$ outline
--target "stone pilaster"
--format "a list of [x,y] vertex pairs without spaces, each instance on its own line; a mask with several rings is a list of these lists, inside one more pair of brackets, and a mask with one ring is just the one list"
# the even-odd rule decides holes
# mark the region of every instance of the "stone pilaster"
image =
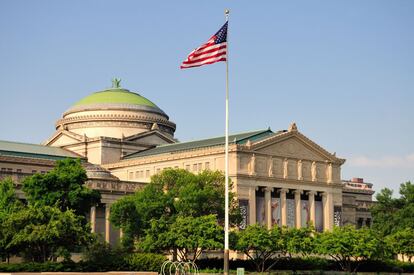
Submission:
[[322,195],[323,212],[324,228],[325,232],[327,230],[332,230],[333,228],[333,217],[334,213],[333,208],[333,198],[332,193],[328,192],[324,192]]
[[289,174],[288,167],[288,160],[286,157],[283,162],[283,177],[284,179],[288,179]]
[[249,168],[249,175],[253,175],[252,176],[256,175],[256,158],[255,154],[252,154],[250,161]]
[[332,163],[329,163],[327,169],[327,183],[329,184],[333,183],[333,167]]
[[297,165],[298,180],[303,180],[303,171],[302,160],[298,160]]

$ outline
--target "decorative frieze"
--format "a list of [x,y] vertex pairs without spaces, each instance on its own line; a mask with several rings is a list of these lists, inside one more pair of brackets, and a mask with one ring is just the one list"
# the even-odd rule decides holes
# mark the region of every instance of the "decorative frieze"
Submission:
[[94,180],[89,180],[85,183],[89,188],[94,189],[101,191],[107,191],[114,192],[112,191],[120,192],[133,193],[140,189],[142,189],[144,185],[143,183],[138,183],[122,181],[116,181]]

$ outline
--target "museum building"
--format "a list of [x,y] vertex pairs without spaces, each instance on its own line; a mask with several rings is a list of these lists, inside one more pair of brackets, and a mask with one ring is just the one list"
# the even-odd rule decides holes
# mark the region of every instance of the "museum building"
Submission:
[[[57,159],[72,158],[82,158],[88,177],[87,186],[97,190],[102,194],[101,204],[91,208],[89,217],[92,231],[102,234],[107,242],[116,243],[122,233],[110,225],[109,218],[111,204],[123,196],[134,193],[150,181],[151,176],[167,168],[180,168],[196,173],[206,169],[224,171],[224,136],[187,142],[178,142],[174,137],[176,126],[165,112],[152,102],[139,94],[119,87],[119,83],[115,83],[112,88],[90,94],[73,105],[57,120],[55,133],[41,145],[4,141],[0,141],[0,178],[11,177],[16,184],[18,195],[24,196],[20,190],[22,178],[35,173],[44,173],[52,169]],[[243,228],[249,224],[260,223],[270,228],[276,226],[302,227],[311,221],[319,231],[332,229],[334,225],[353,224],[359,226],[370,225],[372,218],[368,208],[372,203],[372,184],[363,182],[363,179],[355,178],[349,181],[341,180],[341,167],[345,161],[324,149],[299,131],[294,122],[286,130],[272,131],[271,128],[229,135],[229,174],[242,212],[243,220],[239,227]]]

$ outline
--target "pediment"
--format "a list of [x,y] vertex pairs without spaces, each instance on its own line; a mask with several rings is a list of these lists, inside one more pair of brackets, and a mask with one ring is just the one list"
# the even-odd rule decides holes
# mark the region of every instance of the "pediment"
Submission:
[[62,147],[77,143],[82,141],[82,136],[79,135],[65,130],[58,132],[43,144],[49,146]]
[[142,133],[125,138],[125,140],[144,144],[157,145],[166,144],[170,144],[175,142],[173,139],[165,135],[157,130],[153,130],[148,132]]
[[321,147],[300,133],[298,132],[289,132],[271,137],[268,139],[252,145],[252,150],[258,152],[270,155],[283,157],[290,158],[323,162],[326,161],[339,163],[343,163],[344,160],[338,158]]

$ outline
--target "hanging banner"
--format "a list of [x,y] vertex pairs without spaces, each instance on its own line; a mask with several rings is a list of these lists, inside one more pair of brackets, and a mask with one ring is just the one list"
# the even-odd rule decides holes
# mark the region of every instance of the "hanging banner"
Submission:
[[342,224],[342,211],[341,206],[334,206],[334,225],[337,226],[341,226]]
[[281,211],[280,202],[280,198],[272,198],[272,226],[281,226]]
[[239,225],[240,230],[241,229],[245,229],[247,227],[249,220],[249,201],[247,200],[239,200],[239,207],[242,220],[241,221]]
[[295,200],[293,199],[288,199],[286,200],[287,204],[287,226],[291,228],[294,228],[295,226],[295,217],[296,219],[295,211]]
[[310,219],[310,213],[309,204],[308,200],[301,200],[301,227],[307,227],[309,223]]
[[256,199],[256,222],[261,225],[266,225],[265,216],[265,208],[264,197],[257,196]]
[[316,215],[315,219],[316,219],[315,223],[315,227],[316,231],[321,232],[323,231],[323,218],[324,220],[323,213],[323,208],[322,201],[315,201],[315,205]]

